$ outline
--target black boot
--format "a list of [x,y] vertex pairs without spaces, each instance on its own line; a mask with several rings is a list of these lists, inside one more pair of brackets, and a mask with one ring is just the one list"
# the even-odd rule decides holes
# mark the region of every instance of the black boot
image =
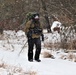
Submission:
[[27,61],[33,62],[33,59],[31,59]]
[[42,61],[39,59],[35,59],[35,61],[40,62]]

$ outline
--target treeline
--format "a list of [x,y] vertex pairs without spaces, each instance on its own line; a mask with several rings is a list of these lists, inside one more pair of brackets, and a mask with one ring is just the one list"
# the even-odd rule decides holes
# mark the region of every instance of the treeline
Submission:
[[[0,29],[11,29],[13,30],[18,28],[19,29],[22,27],[19,25],[22,25],[26,19],[26,14],[29,12],[39,12],[41,17],[40,16],[41,21],[45,28],[46,27],[47,27],[48,24],[51,25],[51,24],[54,20],[58,20],[62,22],[63,24],[63,25],[67,26],[71,25],[75,25],[76,23],[76,0],[0,0]],[[48,20],[47,22],[46,20],[46,17],[48,17],[47,19],[49,19],[49,24],[48,22],[47,24]]]

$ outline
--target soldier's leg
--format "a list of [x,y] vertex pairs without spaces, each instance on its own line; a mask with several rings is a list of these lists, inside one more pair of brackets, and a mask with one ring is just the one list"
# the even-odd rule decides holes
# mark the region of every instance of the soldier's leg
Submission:
[[29,61],[33,61],[33,52],[34,40],[33,39],[29,39],[28,42],[28,59]]
[[35,39],[36,50],[35,53],[35,60],[39,60],[39,58],[41,50],[41,42],[40,38],[39,38]]

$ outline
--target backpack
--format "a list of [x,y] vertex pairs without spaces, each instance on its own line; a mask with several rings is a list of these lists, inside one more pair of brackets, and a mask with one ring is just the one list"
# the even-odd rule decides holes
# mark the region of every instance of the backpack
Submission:
[[26,22],[27,22],[32,19],[33,15],[34,14],[30,12],[26,14]]
[[33,16],[31,12],[30,12],[28,13],[27,13],[25,18],[23,22],[18,28],[19,28],[19,27],[23,29],[24,32],[24,27],[27,22],[32,19],[32,15]]
[[37,14],[39,17],[39,13],[35,12],[30,12],[26,14],[26,22],[32,19],[34,19],[34,18]]

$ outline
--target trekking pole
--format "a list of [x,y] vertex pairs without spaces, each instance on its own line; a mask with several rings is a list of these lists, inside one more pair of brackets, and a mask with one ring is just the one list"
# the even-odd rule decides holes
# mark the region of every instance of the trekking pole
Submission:
[[26,41],[19,53],[18,55],[19,57],[21,53],[27,43],[27,41]]

